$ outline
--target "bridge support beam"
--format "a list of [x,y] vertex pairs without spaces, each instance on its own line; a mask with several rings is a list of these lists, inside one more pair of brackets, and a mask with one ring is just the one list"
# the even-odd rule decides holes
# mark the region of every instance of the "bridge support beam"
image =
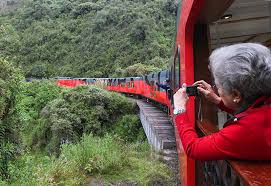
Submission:
[[176,146],[174,131],[174,127],[173,127],[167,114],[157,108],[149,103],[145,103],[144,101],[138,100],[137,101],[137,105],[139,106],[140,112],[140,119],[149,142],[156,151],[159,151],[167,149],[174,149]]

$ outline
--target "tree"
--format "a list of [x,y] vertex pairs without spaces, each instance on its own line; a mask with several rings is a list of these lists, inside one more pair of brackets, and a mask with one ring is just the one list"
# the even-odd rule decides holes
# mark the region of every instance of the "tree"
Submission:
[[160,69],[156,67],[151,65],[152,66],[149,66],[139,63],[132,65],[128,67],[124,70],[123,75],[124,77],[139,76],[143,76],[148,74],[152,72],[157,72],[161,70],[162,69]]
[[18,134],[17,127],[16,123],[12,123],[12,116],[19,92],[20,92],[22,77],[20,74],[18,69],[14,68],[11,64],[4,60],[0,59],[0,98],[0,177],[4,179],[8,179],[8,163],[12,158],[14,154],[14,144],[18,143]]
[[[27,76],[48,77],[59,76],[88,77],[92,76],[99,77],[115,76],[117,68],[124,69],[137,63],[160,68],[164,68],[167,60],[161,60],[165,62],[163,63],[159,60],[152,60],[157,57],[162,59],[169,59],[172,54],[172,50],[175,28],[175,13],[176,1],[162,0],[145,1],[139,0],[132,1],[128,0],[116,0],[112,1],[104,0],[94,0],[90,1],[82,0],[28,0],[22,7],[11,14],[0,17],[1,28],[0,37],[0,56],[11,59],[18,65],[22,67]],[[133,76],[137,75],[129,73]]]

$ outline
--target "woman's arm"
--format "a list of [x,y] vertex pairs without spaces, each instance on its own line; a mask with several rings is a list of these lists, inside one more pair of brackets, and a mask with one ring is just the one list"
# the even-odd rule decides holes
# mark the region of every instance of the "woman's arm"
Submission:
[[[175,122],[185,151],[188,156],[197,159],[206,160],[225,159],[233,157],[237,157],[238,153],[242,148],[242,144],[238,149],[232,147],[238,146],[238,141],[240,141],[239,137],[240,133],[245,131],[239,131],[237,126],[229,126],[223,129],[219,132],[206,137],[199,138],[194,128],[194,123],[191,123],[186,112],[180,114],[175,117]],[[185,87],[179,89],[174,95],[174,108],[178,110],[186,108],[186,104],[188,100],[188,98],[185,92]]]
[[246,139],[249,134],[246,129],[244,129],[241,125],[235,124],[229,126],[221,130],[217,133],[207,136],[199,138],[194,128],[194,125],[190,122],[186,113],[178,115],[175,119],[175,123],[177,127],[182,143],[184,149],[187,155],[192,158],[200,160],[215,160],[235,158],[246,158],[248,155],[244,149],[244,144],[243,140]]

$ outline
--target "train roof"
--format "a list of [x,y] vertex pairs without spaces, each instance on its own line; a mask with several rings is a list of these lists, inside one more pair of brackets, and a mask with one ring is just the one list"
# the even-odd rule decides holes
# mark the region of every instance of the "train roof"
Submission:
[[55,77],[55,79],[61,80],[62,79],[74,79],[71,77]]

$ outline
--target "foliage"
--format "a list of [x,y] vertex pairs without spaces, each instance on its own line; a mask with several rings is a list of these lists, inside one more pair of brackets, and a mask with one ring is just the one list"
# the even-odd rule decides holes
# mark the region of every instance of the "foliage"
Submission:
[[15,162],[9,165],[10,172],[12,172],[12,176],[10,179],[11,185],[88,185],[91,180],[86,178],[91,176],[91,179],[102,179],[102,182],[110,184],[114,183],[127,182],[131,181],[143,185],[151,185],[158,177],[163,180],[166,185],[174,185],[170,181],[170,174],[167,168],[161,163],[152,157],[148,144],[128,146],[116,138],[109,135],[107,135],[101,138],[90,135],[84,135],[81,141],[76,144],[66,144],[62,146],[62,152],[58,158],[43,156],[34,156],[30,154],[26,154]]
[[170,60],[175,28],[176,2],[169,0],[138,1],[122,0],[111,1],[103,0],[97,0],[93,1],[87,0],[24,0],[24,6],[14,12],[0,17],[0,56],[11,59],[23,68],[27,77],[47,78],[56,76],[91,77],[107,77],[116,75],[115,70],[119,72],[134,64],[143,64],[139,67],[149,69],[134,75],[128,68],[122,76],[129,75],[134,76],[154,70],[162,69],[166,68],[166,63]]
[[139,118],[137,115],[127,114],[120,118],[120,119],[116,124],[113,131],[119,136],[126,141],[131,142],[139,141],[143,141],[145,140],[145,136],[143,128]]
[[23,87],[21,92],[20,101],[16,104],[15,111],[12,117],[13,119],[13,123],[20,123],[20,132],[23,146],[30,146],[32,142],[33,134],[43,123],[43,121],[40,117],[40,113],[43,108],[51,101],[61,96],[61,94],[64,89],[60,87],[56,86],[54,82],[45,80],[43,81],[38,81],[26,82],[22,83]]
[[132,65],[128,67],[124,70],[123,75],[124,77],[139,76],[143,76],[148,74],[152,72],[157,72],[162,70],[158,68],[153,65],[149,65],[149,66],[139,63]]
[[[46,152],[60,154],[59,148],[61,144],[68,143],[77,142],[84,133],[92,133],[101,136],[108,132],[120,117],[125,114],[132,114],[135,110],[135,104],[131,103],[124,97],[116,93],[109,92],[103,89],[92,86],[90,87],[78,87],[74,89],[67,89],[62,91],[61,95],[56,95],[60,89],[52,88],[56,92],[51,94],[51,98],[45,90],[47,85],[39,90],[34,88],[37,92],[35,93],[45,98],[37,96],[38,100],[36,101],[36,105],[31,106],[34,110],[33,115],[29,117],[33,120],[24,126],[27,130],[30,126],[33,130],[29,133],[25,130],[24,134],[28,140],[28,145],[33,148],[46,150]],[[30,107],[27,105],[33,103],[33,101],[24,102],[22,107]],[[43,103],[41,107],[39,107],[39,103]]]
[[15,128],[16,136],[20,142],[18,147],[6,136],[3,137],[5,143],[1,143],[0,158],[1,178],[0,185],[87,185],[93,179],[100,180],[105,184],[134,182],[143,185],[150,185],[157,182],[157,178],[163,179],[163,183],[173,184],[170,181],[170,173],[166,167],[151,156],[152,153],[146,143],[141,144],[145,137],[137,115],[135,115],[136,109],[135,104],[123,96],[94,86],[86,87],[79,87],[72,89],[68,89],[56,86],[54,82],[50,81],[35,81],[31,82],[20,82],[24,87],[19,95],[19,98],[8,121],[12,124],[20,124]]
[[117,171],[122,169],[127,163],[128,159],[127,159],[125,146],[124,146],[114,138],[110,136],[105,136],[102,141],[100,138],[95,137],[89,136],[83,136],[82,141],[75,145],[71,145],[67,144],[62,146],[62,153],[60,159],[68,159],[76,162],[76,166],[83,170],[88,174],[92,175],[97,174],[111,174]]
[[7,179],[9,175],[7,167],[9,161],[13,158],[15,151],[15,146],[19,141],[17,133],[18,124],[12,122],[12,115],[14,112],[14,107],[18,99],[18,95],[20,91],[22,78],[18,69],[14,68],[11,64],[4,60],[0,59],[0,98],[0,178]]
[[[22,76],[20,72],[6,61],[1,59],[0,64],[0,175],[0,185],[84,185],[88,184],[90,176],[108,183],[135,182],[141,185],[150,185],[155,182],[154,178],[160,177],[167,182],[169,174],[165,166],[153,159],[150,151],[145,143],[141,144],[144,135],[138,118],[135,114],[135,105],[122,96],[96,87],[78,87],[74,89],[59,88],[51,81],[36,81],[28,83],[22,81]],[[164,69],[170,59],[172,42],[175,29],[176,2],[169,0],[155,0],[151,1],[133,0],[113,0],[10,0],[10,7],[16,4],[16,8],[8,7],[4,15],[0,15],[0,57],[13,62],[23,69],[25,77],[48,78],[56,76],[91,77],[102,77],[139,76]]]

